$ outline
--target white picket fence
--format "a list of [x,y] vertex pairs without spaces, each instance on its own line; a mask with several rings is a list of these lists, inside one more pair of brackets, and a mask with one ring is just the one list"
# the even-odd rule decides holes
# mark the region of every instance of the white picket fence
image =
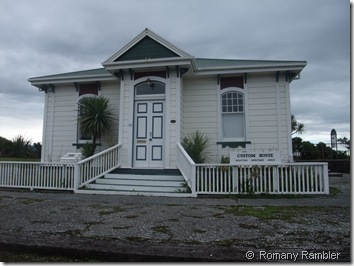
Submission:
[[91,157],[76,163],[54,163],[32,162],[12,162],[0,161],[0,187],[17,188],[44,189],[63,190],[76,190],[86,184],[91,182],[107,173],[120,165],[120,143]]
[[42,189],[69,190],[73,190],[74,186],[74,164],[47,163],[25,162],[0,162],[0,187],[19,188]]
[[302,194],[329,194],[328,163],[269,163],[262,165],[221,164],[195,164],[183,148],[180,143],[177,143],[177,165],[182,174],[189,185],[194,196],[201,194]]
[[[199,194],[259,194],[263,193],[272,194],[329,194],[328,163],[270,163],[263,165],[210,164],[195,164],[178,142],[177,144],[177,165],[191,189],[193,197]],[[120,143],[106,150],[79,162],[70,164],[56,163],[14,162],[0,162],[0,187],[28,188],[33,189],[72,190],[75,191],[120,166]]]
[[252,165],[209,164],[196,164],[196,193],[199,194],[287,194],[329,194],[328,168],[327,163],[286,163],[282,164]]

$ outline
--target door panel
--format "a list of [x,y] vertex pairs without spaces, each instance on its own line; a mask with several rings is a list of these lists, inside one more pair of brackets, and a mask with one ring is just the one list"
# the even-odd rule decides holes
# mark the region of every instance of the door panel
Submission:
[[163,162],[164,152],[164,101],[136,101],[135,105],[134,130],[134,150],[133,167],[153,167],[160,168],[164,166]]

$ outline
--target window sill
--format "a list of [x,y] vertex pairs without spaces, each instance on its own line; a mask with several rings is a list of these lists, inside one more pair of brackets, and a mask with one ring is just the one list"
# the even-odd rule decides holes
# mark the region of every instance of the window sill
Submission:
[[[87,142],[83,143],[73,143],[72,146],[76,146],[77,148],[81,148],[85,145],[88,144],[92,144],[92,142]],[[96,143],[96,146],[101,146],[101,143]]]
[[246,146],[246,144],[251,144],[251,141],[221,141],[216,143],[218,144],[216,145],[222,145],[222,148],[228,147],[231,148],[235,148],[240,147],[245,148]]

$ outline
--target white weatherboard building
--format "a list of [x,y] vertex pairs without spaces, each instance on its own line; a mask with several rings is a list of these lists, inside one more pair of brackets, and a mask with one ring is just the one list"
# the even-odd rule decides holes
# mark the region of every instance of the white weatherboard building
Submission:
[[79,152],[83,144],[91,140],[81,134],[78,125],[78,104],[83,97],[101,95],[109,99],[117,118],[115,127],[110,135],[104,136],[99,140],[99,150],[102,151],[117,143],[121,143],[121,162],[123,168],[176,168],[176,143],[181,141],[187,134],[198,130],[209,135],[212,144],[209,148],[209,162],[220,162],[222,155],[229,156],[234,151],[256,152],[265,151],[273,151],[280,155],[282,162],[288,162],[292,156],[290,95],[289,90],[290,83],[297,78],[306,65],[306,61],[284,61],[216,59],[197,58],[178,48],[150,30],[146,29],[116,53],[102,63],[103,68],[46,76],[30,78],[29,82],[46,93],[44,113],[42,161],[57,162],[64,154]]
[[[299,78],[300,73],[306,65],[306,61],[280,61],[258,60],[216,59],[197,58],[176,47],[149,29],[146,29],[125,46],[102,63],[102,68],[30,78],[29,82],[45,93],[42,157],[42,163],[0,163],[0,186],[71,190],[82,193],[137,194],[152,195],[195,196],[201,194],[283,193],[328,194],[328,169],[325,163],[292,163],[291,115],[289,87],[291,82]],[[108,98],[116,116],[115,124],[111,133],[100,137],[96,154],[84,160],[79,159],[82,146],[92,140],[80,131],[78,105],[84,97],[97,97],[101,95]],[[208,149],[208,163],[195,164],[180,144],[186,135],[198,131],[208,135],[211,145]],[[220,164],[222,156],[230,157],[230,164]],[[188,193],[174,193],[183,191]]]

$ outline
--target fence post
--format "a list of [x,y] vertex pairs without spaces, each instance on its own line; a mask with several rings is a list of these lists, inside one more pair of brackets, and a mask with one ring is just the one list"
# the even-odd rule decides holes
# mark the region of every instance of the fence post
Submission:
[[74,165],[74,192],[78,190],[80,181],[80,164],[76,163]]
[[324,163],[323,168],[323,178],[324,188],[324,192],[325,194],[329,194],[329,182],[328,167],[328,163]]
[[273,188],[274,192],[278,194],[279,192],[280,194],[279,185],[279,165],[273,165]]
[[191,174],[191,191],[193,196],[197,196],[196,189],[196,166],[194,165],[192,165]]

